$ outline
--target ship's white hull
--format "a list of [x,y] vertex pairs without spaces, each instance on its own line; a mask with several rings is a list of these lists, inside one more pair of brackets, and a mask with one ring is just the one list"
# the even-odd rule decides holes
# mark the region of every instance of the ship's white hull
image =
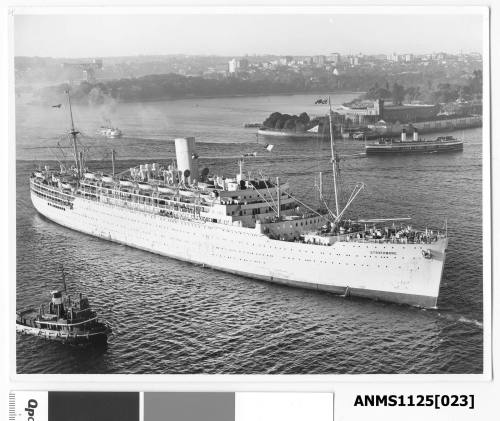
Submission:
[[[71,206],[55,205],[31,192],[32,202],[39,213],[59,224],[84,233],[166,256],[253,278],[307,288],[427,307],[435,307],[437,300],[444,263],[447,239],[441,239],[432,244],[403,244],[360,242],[337,242],[330,246],[317,245],[273,240],[253,229],[194,220],[183,220],[76,197]],[[427,258],[423,255],[426,250],[431,250],[432,258]]]

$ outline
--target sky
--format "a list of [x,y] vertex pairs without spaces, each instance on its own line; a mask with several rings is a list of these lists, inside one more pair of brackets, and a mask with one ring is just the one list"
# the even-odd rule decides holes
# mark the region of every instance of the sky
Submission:
[[373,15],[351,14],[297,15],[226,15],[217,14],[194,15],[18,15],[14,17],[14,56],[66,57],[97,57],[174,54],[239,56],[258,54],[295,55],[313,55],[337,52],[344,54],[388,54],[393,52],[422,54],[442,51],[451,53],[482,52],[482,25],[483,19],[482,15],[438,14],[431,15],[419,14],[379,14]]

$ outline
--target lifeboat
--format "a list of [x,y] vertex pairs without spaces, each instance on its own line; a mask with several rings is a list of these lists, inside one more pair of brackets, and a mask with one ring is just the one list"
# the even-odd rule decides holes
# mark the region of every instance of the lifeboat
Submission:
[[119,182],[121,186],[128,187],[132,187],[133,185],[133,183],[131,181],[127,180],[120,180]]
[[139,188],[143,190],[151,190],[153,189],[152,185],[151,185],[147,183],[137,183]]
[[179,195],[187,197],[191,197],[195,195],[194,194],[193,192],[188,190],[184,190],[180,189],[179,191]]
[[66,182],[61,182],[61,188],[66,189],[70,189],[72,188],[71,184],[70,184]]
[[101,180],[106,183],[112,183],[113,181],[113,177],[111,176],[105,176],[103,175]]
[[34,173],[35,177],[40,178],[44,178],[44,176],[42,172],[40,171],[35,171]]
[[158,191],[162,193],[165,193],[172,194],[176,192],[172,189],[168,187],[162,186],[158,186]]
[[97,178],[96,177],[94,173],[92,173],[86,172],[88,173],[84,173],[84,178],[93,180]]

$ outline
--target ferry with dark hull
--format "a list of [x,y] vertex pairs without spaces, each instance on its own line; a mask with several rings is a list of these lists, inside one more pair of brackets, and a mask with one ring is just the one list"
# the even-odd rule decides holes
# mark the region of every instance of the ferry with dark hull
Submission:
[[414,131],[413,140],[406,140],[406,134],[404,131],[402,134],[401,140],[386,139],[382,139],[375,143],[365,145],[365,151],[367,155],[394,154],[432,153],[458,152],[463,150],[463,141],[450,136],[440,136],[433,140],[427,140],[419,138],[417,131]]
[[330,136],[334,204],[329,203],[324,192],[325,178],[319,173],[318,199],[320,207],[306,204],[295,196],[290,185],[263,175],[253,177],[245,171],[242,158],[235,178],[212,174],[208,168],[199,171],[194,137],[175,139],[176,161],[145,163],[116,174],[113,152],[111,173],[92,171],[87,166],[82,153],[78,151],[77,133],[71,116],[74,164],[55,170],[47,166],[34,172],[30,179],[31,200],[37,211],[56,223],[93,236],[174,258],[261,280],[352,296],[358,296],[426,307],[436,307],[448,241],[446,229],[416,229],[402,218],[351,220],[346,218],[348,208],[365,186],[357,182],[346,201],[341,201],[338,192],[338,165],[340,160]]

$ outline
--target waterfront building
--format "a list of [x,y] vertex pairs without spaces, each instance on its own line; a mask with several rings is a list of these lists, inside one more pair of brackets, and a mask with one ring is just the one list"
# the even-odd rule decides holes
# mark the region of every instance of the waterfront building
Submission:
[[228,70],[229,74],[235,74],[237,71],[237,60],[233,58],[228,63]]
[[320,66],[324,66],[326,62],[326,57],[323,55],[318,55],[313,57],[313,64]]
[[436,118],[439,111],[439,105],[417,104],[408,104],[398,105],[386,104],[382,98],[375,101],[362,102],[348,107],[346,106],[337,107],[335,111],[342,114],[354,124],[372,124],[382,119],[387,122],[392,123],[398,122],[403,123],[408,123],[427,120],[431,120]]
[[242,58],[242,59],[237,60],[236,64],[236,68],[239,70],[245,71],[248,70],[249,64],[248,60],[246,58]]
[[341,57],[340,53],[331,53],[328,60],[329,62],[335,65],[338,65],[341,61]]
[[399,60],[399,55],[395,52],[387,56],[387,60],[393,62],[398,62]]

